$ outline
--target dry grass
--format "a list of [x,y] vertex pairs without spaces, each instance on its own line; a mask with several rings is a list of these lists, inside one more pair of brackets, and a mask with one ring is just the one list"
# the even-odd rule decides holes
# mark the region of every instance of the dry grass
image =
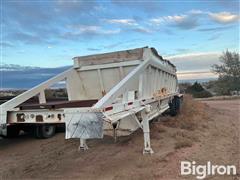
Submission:
[[180,138],[175,144],[175,149],[185,148],[186,147],[190,147],[194,144],[193,143],[190,139],[186,138]]
[[185,97],[184,95],[184,100],[183,104],[181,108],[180,114],[175,117],[168,117],[164,123],[162,123],[166,126],[174,128],[178,128],[190,131],[193,131],[197,129],[201,123],[202,120],[207,118],[209,117],[205,117],[206,106],[203,105],[203,104],[196,101],[190,96],[186,95]]
[[175,132],[170,136],[177,140],[183,138],[188,139],[192,141],[198,142],[199,140],[195,133],[190,131],[182,130],[180,130]]
[[162,134],[166,132],[167,132],[167,127],[164,127],[162,124],[162,122],[155,122],[151,124],[151,132],[155,132],[153,133],[151,133],[151,138],[158,139],[160,139]]
[[[199,102],[194,100],[191,96],[184,96],[184,102],[182,106],[180,114],[174,117],[164,117],[165,119],[162,123],[162,127],[169,132],[170,137],[174,139],[175,143],[174,144],[174,148],[177,149],[188,147],[192,146],[194,142],[200,142],[199,137],[200,136],[199,131],[202,131],[202,129],[206,129],[208,128],[208,124],[207,122],[209,118],[206,113],[208,110],[208,106],[205,105]],[[160,128],[160,133],[162,130],[162,128]]]
[[158,133],[162,133],[166,132],[166,129],[162,126],[158,126],[158,130],[157,131]]
[[187,130],[194,131],[196,129],[197,125],[191,122],[187,123],[182,123],[180,126],[181,129],[186,129]]
[[206,101],[219,100],[227,100],[240,99],[240,96],[238,95],[234,95],[236,96],[215,96],[207,98],[197,98],[196,100],[202,101]]
[[194,144],[193,143],[198,141],[197,135],[196,137],[191,131],[190,131],[179,129],[181,130],[176,131],[170,136],[176,140],[175,145],[175,149],[178,149],[186,147],[190,147]]

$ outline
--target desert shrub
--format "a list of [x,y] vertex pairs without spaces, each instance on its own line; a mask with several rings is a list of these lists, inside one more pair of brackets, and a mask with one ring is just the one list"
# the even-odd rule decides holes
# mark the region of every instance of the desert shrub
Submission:
[[186,89],[186,93],[192,94],[191,95],[195,98],[203,98],[212,97],[212,94],[208,91],[204,89],[200,83],[196,82],[191,86],[190,86]]
[[198,92],[193,92],[192,94],[194,98],[205,98],[212,97],[212,94],[209,92],[205,90]]
[[186,89],[186,92],[190,93],[195,92],[200,92],[204,90],[204,89],[201,85],[200,83],[196,82],[192,85],[190,86]]

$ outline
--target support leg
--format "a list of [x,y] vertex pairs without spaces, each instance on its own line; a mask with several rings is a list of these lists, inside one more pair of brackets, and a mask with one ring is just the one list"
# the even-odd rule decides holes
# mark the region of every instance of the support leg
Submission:
[[113,133],[114,143],[118,142],[117,141],[117,131],[118,123],[115,123],[111,126],[113,126]]
[[117,141],[117,131],[115,127],[113,130],[114,143],[118,142]]
[[88,149],[88,147],[86,143],[86,139],[80,139],[80,145],[78,150],[80,151],[83,150],[84,151]]
[[150,153],[150,154],[154,153],[151,147],[150,140],[150,136],[149,121],[145,118],[144,117],[142,124],[143,122],[142,126],[143,125],[144,141],[144,147],[143,154]]

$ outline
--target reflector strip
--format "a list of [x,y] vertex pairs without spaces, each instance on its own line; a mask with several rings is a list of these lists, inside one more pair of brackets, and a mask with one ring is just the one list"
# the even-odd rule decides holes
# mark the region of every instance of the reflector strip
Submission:
[[113,106],[108,106],[110,107],[107,107],[103,110],[105,111],[109,111],[113,109]]
[[128,105],[132,105],[133,103],[134,102],[129,102]]

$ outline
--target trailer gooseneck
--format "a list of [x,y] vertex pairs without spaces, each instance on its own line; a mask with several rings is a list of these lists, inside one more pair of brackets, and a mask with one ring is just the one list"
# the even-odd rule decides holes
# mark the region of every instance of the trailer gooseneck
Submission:
[[[123,136],[128,135],[140,128],[143,130],[144,138],[144,148],[143,153],[153,153],[150,142],[150,136],[149,121],[158,116],[170,108],[172,115],[176,114],[179,108],[179,100],[181,95],[178,92],[176,70],[175,66],[168,61],[159,56],[155,49],[148,47],[102,54],[78,57],[74,57],[74,66],[68,70],[48,80],[5,103],[0,106],[0,134],[5,135],[15,132],[21,127],[33,127],[36,136],[40,138],[46,138],[50,137],[54,134],[56,125],[65,123],[66,131],[66,139],[73,138],[80,138],[80,149],[87,149],[86,139],[102,138],[104,134],[111,135],[116,139],[119,136]],[[48,103],[46,101],[44,90],[61,81],[65,81],[68,95],[68,102]],[[39,98],[39,104],[34,106],[27,107],[21,104],[37,94]]]

